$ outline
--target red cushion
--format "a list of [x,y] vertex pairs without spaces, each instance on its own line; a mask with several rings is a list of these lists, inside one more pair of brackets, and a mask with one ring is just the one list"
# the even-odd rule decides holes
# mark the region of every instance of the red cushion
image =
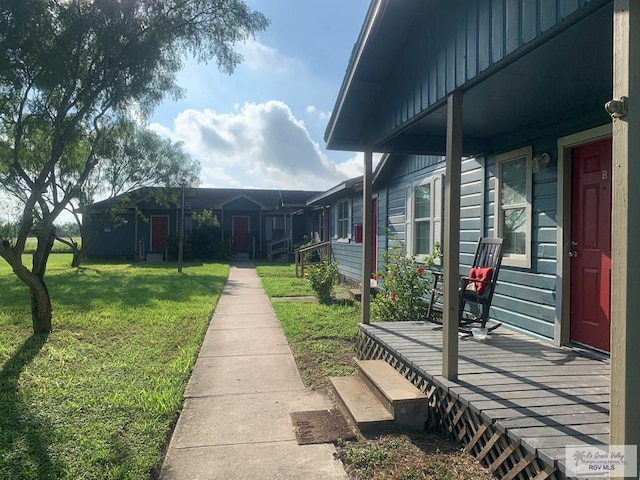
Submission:
[[468,277],[472,282],[469,284],[473,284],[478,295],[482,295],[489,286],[494,268],[488,267],[485,268],[471,268],[469,272]]

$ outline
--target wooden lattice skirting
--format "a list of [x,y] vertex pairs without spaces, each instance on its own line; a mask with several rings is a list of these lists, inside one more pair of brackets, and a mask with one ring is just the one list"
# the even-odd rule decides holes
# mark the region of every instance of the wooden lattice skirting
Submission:
[[434,383],[427,373],[414,368],[401,355],[386,348],[371,337],[364,330],[359,329],[356,340],[356,351],[359,359],[383,359],[428,396],[430,409],[430,416],[427,427],[445,430],[465,446],[465,450],[471,453],[496,476],[504,480],[566,480],[566,476],[561,471],[529,452],[516,441],[512,440],[479,415],[474,412],[464,403],[445,389]]

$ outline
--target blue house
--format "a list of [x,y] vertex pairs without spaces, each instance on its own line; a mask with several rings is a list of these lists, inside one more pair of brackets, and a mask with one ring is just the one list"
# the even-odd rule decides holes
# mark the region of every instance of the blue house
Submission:
[[[231,246],[236,254],[259,258],[291,253],[293,245],[302,241],[305,235],[310,236],[313,230],[313,215],[305,200],[319,193],[314,191],[202,188],[186,188],[185,193],[185,230],[189,233],[192,223],[192,214],[208,210],[216,216],[221,227],[220,241]],[[142,188],[124,196],[95,203],[91,209],[91,243],[87,256],[97,258],[139,258],[144,255],[153,254],[166,258],[167,237],[178,237],[181,214],[181,189],[163,190],[156,188]],[[104,214],[116,204],[118,214],[113,221]]]
[[[640,76],[640,3],[627,0],[475,0],[461,2],[394,0],[373,0],[366,16],[326,131],[325,140],[330,149],[364,152],[365,162],[359,203],[352,194],[331,198],[334,209],[351,205],[352,223],[362,222],[360,253],[360,262],[346,263],[342,273],[367,283],[387,242],[381,229],[388,226],[418,258],[436,239],[441,238],[445,279],[443,378],[454,380],[457,376],[457,277],[469,265],[478,236],[499,236],[505,240],[505,253],[491,316],[507,325],[560,345],[575,344],[611,355],[612,377],[611,444],[640,444],[640,374],[631,373],[640,361],[636,341],[640,341],[640,323],[635,320],[640,307],[639,256],[631,250],[640,233],[640,162],[630,160],[640,156],[638,97],[634,97]],[[354,242],[355,230],[345,237],[340,225],[344,213],[334,213],[337,241]],[[363,289],[362,323],[368,323],[369,294]],[[372,152],[386,154],[376,171],[372,172]],[[335,254],[347,258],[346,246]]]

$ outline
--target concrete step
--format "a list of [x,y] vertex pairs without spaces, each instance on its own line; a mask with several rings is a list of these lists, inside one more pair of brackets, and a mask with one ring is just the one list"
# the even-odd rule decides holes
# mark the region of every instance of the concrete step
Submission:
[[346,377],[331,377],[330,381],[338,397],[361,432],[386,430],[393,428],[393,416],[377,398],[359,376],[350,376]]
[[393,416],[395,425],[404,429],[423,430],[427,421],[428,413],[428,400],[425,394],[412,384],[384,360],[362,360],[354,359],[359,371],[359,375],[375,396]]
[[162,253],[147,253],[146,256],[146,261],[149,262],[163,262],[164,260],[164,254]]

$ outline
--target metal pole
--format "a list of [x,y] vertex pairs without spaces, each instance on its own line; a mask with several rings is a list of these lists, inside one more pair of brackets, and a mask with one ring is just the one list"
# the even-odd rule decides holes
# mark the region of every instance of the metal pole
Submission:
[[179,230],[178,253],[178,272],[182,274],[183,264],[184,240],[185,231],[184,227],[185,217],[185,183],[183,180],[182,185],[182,192],[181,209]]
[[363,198],[362,258],[361,297],[361,322],[368,325],[370,321],[370,283],[372,266],[371,263],[371,257],[372,217],[372,151],[367,149],[364,153]]

